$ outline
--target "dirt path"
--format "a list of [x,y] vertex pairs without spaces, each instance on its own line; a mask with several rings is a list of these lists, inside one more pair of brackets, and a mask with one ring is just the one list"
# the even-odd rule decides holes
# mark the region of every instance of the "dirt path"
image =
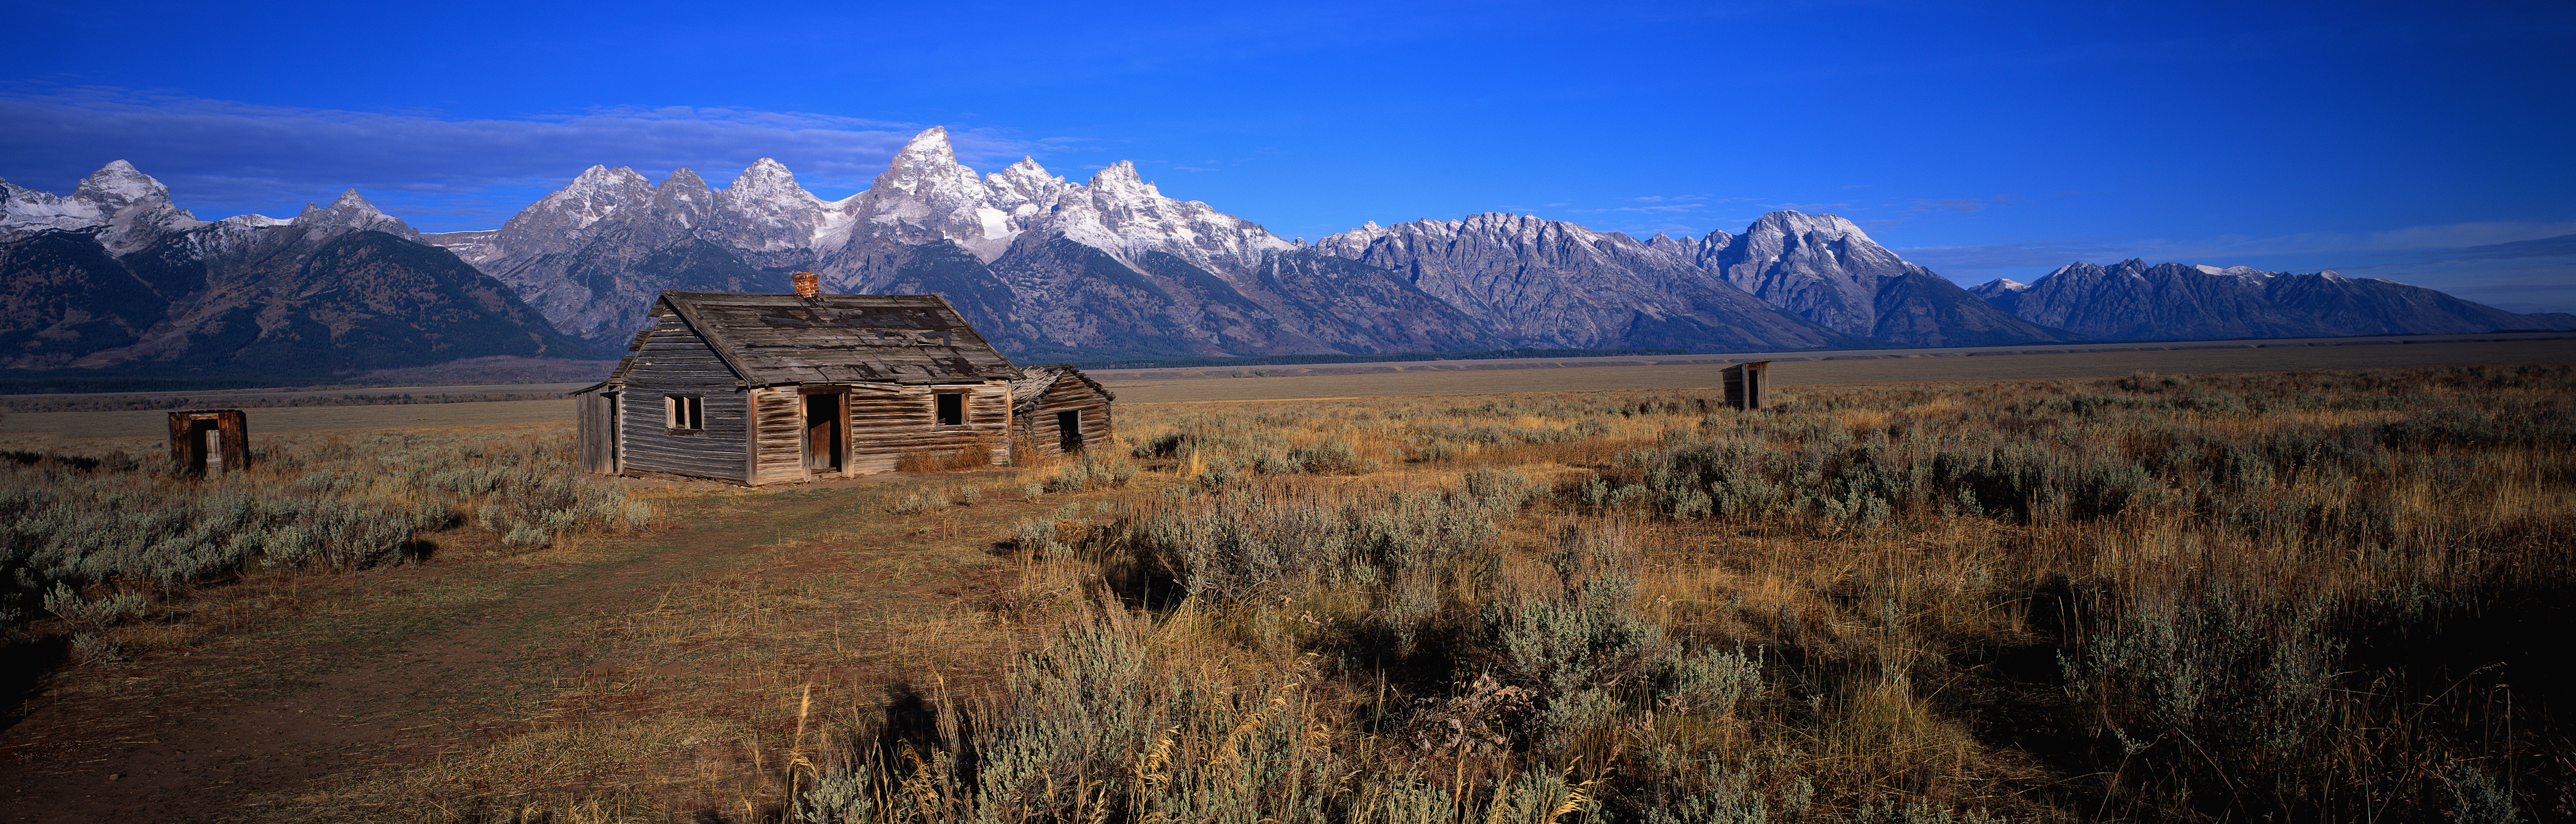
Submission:
[[[526,729],[536,707],[560,697],[568,683],[622,668],[583,648],[577,628],[598,616],[631,612],[677,581],[758,571],[759,564],[781,560],[766,550],[792,534],[840,520],[859,490],[844,488],[714,497],[669,508],[665,527],[639,537],[611,539],[571,561],[533,564],[510,558],[439,559],[421,566],[314,582],[299,597],[315,605],[298,614],[272,616],[276,626],[225,635],[188,649],[67,667],[50,676],[0,736],[1,822],[180,821],[267,819],[279,811],[244,807],[255,799],[291,798],[348,778],[484,746]],[[833,545],[834,557],[885,562],[932,549],[880,536]],[[890,610],[926,608],[944,599],[935,588],[918,588],[883,605]],[[237,600],[276,597],[249,582],[223,595]]]

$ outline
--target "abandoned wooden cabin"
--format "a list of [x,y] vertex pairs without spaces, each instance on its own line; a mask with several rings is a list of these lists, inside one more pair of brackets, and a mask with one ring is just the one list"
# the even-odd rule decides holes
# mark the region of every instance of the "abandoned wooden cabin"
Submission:
[[1024,376],[938,295],[827,295],[814,293],[810,276],[799,277],[799,294],[663,292],[650,312],[655,324],[635,338],[629,353],[606,382],[575,392],[581,468],[604,474],[674,474],[760,485],[893,471],[909,456],[943,467],[1009,465],[1014,404],[1012,381]]
[[1036,457],[1049,457],[1082,451],[1090,444],[1106,442],[1114,435],[1111,408],[1114,395],[1070,364],[1024,368],[1022,378],[1011,382],[1015,430]]

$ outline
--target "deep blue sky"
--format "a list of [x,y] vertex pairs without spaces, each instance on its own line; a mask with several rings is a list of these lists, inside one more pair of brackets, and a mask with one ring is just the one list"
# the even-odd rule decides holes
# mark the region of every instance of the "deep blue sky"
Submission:
[[779,157],[827,199],[861,189],[904,137],[931,123],[957,131],[966,162],[988,172],[1024,153],[1076,180],[1111,160],[1132,159],[1171,196],[1205,201],[1291,236],[1314,237],[1359,224],[1505,210],[1633,233],[1738,231],[1764,211],[1787,208],[1849,216],[1883,243],[1964,283],[2128,257],[2391,277],[2521,311],[2576,311],[2576,240],[2525,242],[2576,234],[2576,6],[2565,4],[2032,3],[1974,5],[1853,3],[1173,5],[809,4],[442,4],[409,9],[379,4],[7,3],[12,58],[0,75],[0,178],[58,193],[107,160],[130,158],[207,219],[248,211],[283,216],[350,186],[426,230],[490,227],[594,162],[654,175],[687,165],[721,186],[754,157]]

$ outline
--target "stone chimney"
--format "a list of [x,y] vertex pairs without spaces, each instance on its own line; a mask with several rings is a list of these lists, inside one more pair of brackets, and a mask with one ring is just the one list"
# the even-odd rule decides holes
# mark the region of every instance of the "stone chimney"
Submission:
[[792,275],[795,292],[799,297],[811,299],[819,296],[819,289],[818,276],[812,272],[797,272]]

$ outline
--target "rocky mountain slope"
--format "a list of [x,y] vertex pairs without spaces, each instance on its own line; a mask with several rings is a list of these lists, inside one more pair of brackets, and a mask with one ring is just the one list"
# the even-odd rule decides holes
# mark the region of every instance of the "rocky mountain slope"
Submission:
[[[1842,327],[1801,316],[1808,308],[1757,298],[1708,268],[1697,253],[1739,246],[1730,235],[1659,246],[1566,223],[1500,215],[1357,230],[1308,248],[1203,203],[1168,198],[1124,161],[1075,184],[1026,159],[984,176],[958,162],[942,128],[918,134],[863,193],[828,203],[803,190],[783,166],[764,158],[720,191],[683,168],[657,186],[630,170],[595,167],[493,231],[429,236],[516,290],[569,333],[601,341],[622,338],[660,288],[782,289],[785,272],[810,268],[837,292],[936,291],[946,295],[1004,350],[1024,354],[1260,354],[1450,350],[1504,347],[1674,347],[1707,350],[1786,349],[1883,345],[1872,336],[1885,326],[1899,343],[2022,342],[2065,338],[1994,310],[1933,277],[1955,294],[1947,305],[1897,288],[1888,312],[1875,306],[1884,284],[1913,274],[1902,262],[1819,273],[1815,278],[1867,283],[1857,318]],[[1835,237],[1836,250],[1862,249],[1872,262],[1895,259],[1838,218],[1812,218],[1851,237]],[[1747,263],[1744,272],[1781,279],[1807,261]]]
[[1969,346],[2076,340],[2081,338],[2043,324],[2033,324],[1992,309],[1955,284],[1925,268],[1905,261],[1867,237],[1857,226],[1839,216],[1780,211],[1762,216],[1741,235],[1725,238],[1714,232],[1694,247],[1695,262],[1727,282],[1785,309],[1842,331],[1913,346]]
[[2515,314],[2453,297],[2438,291],[2385,280],[2346,278],[2332,271],[2303,274],[2167,263],[2150,266],[2134,259],[2106,266],[2075,262],[2027,284],[1998,279],[1971,290],[1993,306],[2026,320],[2105,340],[2175,340],[2465,333],[2557,328],[2549,319]]
[[308,370],[341,371],[492,355],[593,355],[622,346],[660,290],[787,291],[789,271],[816,270],[834,292],[943,293],[1000,347],[1018,357],[1302,354],[1533,348],[1669,347],[1705,351],[2016,344],[2075,340],[2435,332],[2547,327],[2548,323],[2389,282],[2179,266],[2068,267],[2028,287],[2001,281],[1971,292],[1901,258],[1840,217],[1784,211],[1764,215],[1740,234],[1638,238],[1525,215],[1493,214],[1352,229],[1306,245],[1199,202],[1168,198],[1124,161],[1075,183],[1026,158],[987,175],[959,164],[942,128],[913,138],[863,193],[828,202],[803,189],[784,165],[763,158],[719,190],[686,168],[657,184],[630,169],[593,167],[493,230],[421,235],[352,194],[284,221],[250,214],[209,223],[171,205],[167,189],[120,160],[63,197],[0,183],[0,366],[21,369],[106,368],[217,370],[289,363]]
[[1998,311],[1924,268],[1903,261],[1841,217],[1784,211],[1764,215],[1741,236],[1718,231],[1698,239],[1656,235],[1646,240],[1528,216],[1486,214],[1453,221],[1423,220],[1385,228],[1372,224],[1321,239],[1318,250],[1405,273],[1426,290],[1537,345],[1601,346],[1580,340],[1625,339],[1622,345],[1722,349],[1765,348],[1767,341],[1800,340],[1807,346],[1953,346],[2065,341],[2079,338]]
[[0,368],[212,376],[270,375],[293,380],[494,355],[591,355],[601,347],[564,336],[502,284],[472,268],[349,191],[328,207],[310,205],[292,220],[245,215],[207,223],[172,205],[166,186],[119,160],[91,175],[68,197],[33,191],[0,180]]
[[1786,313],[1714,277],[1691,260],[1618,233],[1599,233],[1579,225],[1522,215],[1488,213],[1450,221],[1422,220],[1384,228],[1373,223],[1319,240],[1317,251],[1402,274],[1416,287],[1483,321],[1517,346],[1576,348],[1615,346],[1688,348],[1706,351],[1882,345],[1863,336],[1839,333]]

